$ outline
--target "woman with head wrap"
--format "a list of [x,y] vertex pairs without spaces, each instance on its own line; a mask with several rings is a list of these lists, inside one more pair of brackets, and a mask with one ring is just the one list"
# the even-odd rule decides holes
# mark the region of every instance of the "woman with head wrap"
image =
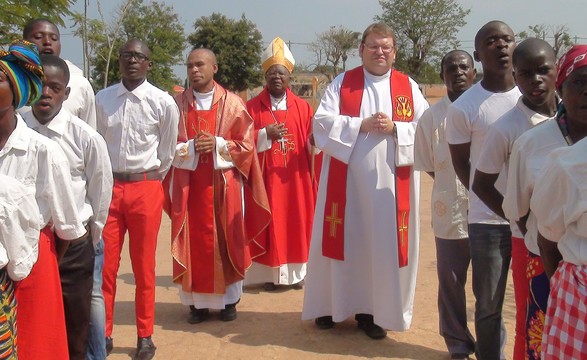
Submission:
[[31,359],[56,360],[69,359],[67,343],[62,296],[52,227],[60,239],[75,240],[86,236],[86,230],[78,219],[67,158],[59,146],[47,138],[28,128],[20,116],[16,113],[16,109],[34,102],[41,96],[43,71],[36,48],[33,44],[18,40],[10,46],[8,50],[0,52],[0,173],[16,179],[23,183],[31,194],[35,194],[40,212],[38,217],[41,234],[30,255],[21,259],[22,263],[34,264],[30,275],[19,283],[16,289],[16,298],[18,305],[18,314],[16,323],[18,327],[18,359]]

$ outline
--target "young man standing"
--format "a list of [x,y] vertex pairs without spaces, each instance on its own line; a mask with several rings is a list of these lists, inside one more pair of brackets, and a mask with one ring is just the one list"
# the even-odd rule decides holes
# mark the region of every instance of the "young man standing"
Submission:
[[447,95],[425,111],[419,120],[416,132],[414,168],[429,173],[434,180],[432,192],[432,221],[437,253],[437,272],[439,284],[438,302],[440,333],[444,338],[452,359],[465,359],[474,352],[475,341],[467,326],[467,316],[465,288],[470,261],[469,242],[467,230],[467,190],[457,178],[450,159],[450,154],[445,132],[446,124],[446,116],[449,105],[473,85],[476,73],[473,58],[466,51],[455,50],[446,54],[442,59],[440,76],[447,88]]
[[[515,36],[510,27],[501,21],[491,21],[483,26],[475,35],[475,60],[480,61],[483,69],[483,79],[468,90],[449,107],[447,118],[447,137],[453,165],[459,180],[469,189],[481,152],[489,125],[515,106],[521,93],[516,86],[512,71],[512,54],[515,47]],[[476,355],[479,360],[500,360],[505,342],[505,329],[501,315],[511,255],[511,234],[508,223],[484,205],[474,192],[469,192],[468,226],[473,278],[473,290],[476,300],[475,321],[477,338]]]
[[191,86],[175,98],[181,113],[177,149],[173,165],[171,191],[172,197],[166,205],[166,211],[170,214],[172,222],[172,252],[174,264],[173,281],[180,286],[180,297],[182,304],[190,306],[189,323],[196,324],[206,320],[210,309],[220,309],[220,321],[234,321],[237,317],[236,307],[240,299],[245,271],[251,264],[249,245],[254,253],[260,254],[264,253],[264,245],[253,240],[269,225],[270,213],[254,143],[254,133],[253,122],[240,98],[224,89],[213,80],[218,68],[215,55],[210,49],[200,48],[191,51],[187,59],[187,70]]
[[54,55],[40,55],[45,74],[41,98],[32,107],[32,111],[22,116],[29,127],[56,142],[67,156],[73,181],[73,189],[80,219],[91,235],[77,242],[70,242],[68,249],[61,249],[63,253],[59,263],[64,305],[70,359],[85,360],[87,352],[92,297],[94,264],[94,246],[100,241],[108,213],[112,191],[112,171],[105,141],[99,134],[86,123],[66,110],[62,106],[71,89],[67,86],[69,80],[69,71],[65,61]]
[[[516,139],[526,131],[554,115],[557,104],[555,92],[556,66],[556,56],[551,46],[541,39],[529,38],[518,45],[513,54],[513,66],[516,82],[522,94],[515,107],[510,110],[489,127],[487,135],[477,166],[472,187],[477,196],[496,214],[506,219],[502,206],[505,201],[503,196],[508,175],[507,171],[511,151]],[[524,243],[523,234],[525,230],[520,229],[514,220],[510,225],[512,233],[512,257],[511,262],[516,308],[516,319],[514,351],[514,360],[523,360],[528,357],[532,359],[539,357],[539,347],[527,344],[527,338],[532,336],[542,319],[540,315],[545,309],[548,292],[547,282],[545,291],[534,291],[530,297],[527,276],[527,268],[530,261],[528,250]],[[501,183],[496,183],[501,174]],[[537,277],[542,272],[535,270]],[[527,302],[532,299],[532,304]],[[526,315],[530,316],[529,322]]]
[[137,345],[136,360],[147,360],[154,357],[156,348],[151,338],[154,328],[156,245],[161,221],[164,196],[161,182],[169,169],[174,156],[179,118],[179,111],[172,97],[147,81],[147,73],[152,66],[150,48],[140,40],[131,39],[122,46],[119,53],[119,65],[123,81],[99,92],[96,96],[98,129],[106,141],[113,171],[114,185],[109,215],[103,233],[105,248],[105,258],[103,274],[103,288],[106,305],[106,327],[107,349],[112,350],[113,315],[116,291],[116,281],[125,234],[129,232],[129,251],[136,283],[135,305],[136,309]]

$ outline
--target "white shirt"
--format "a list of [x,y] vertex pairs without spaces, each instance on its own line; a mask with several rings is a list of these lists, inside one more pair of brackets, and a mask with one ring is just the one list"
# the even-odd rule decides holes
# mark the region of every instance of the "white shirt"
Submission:
[[41,229],[48,225],[53,225],[55,233],[62,239],[67,240],[77,239],[87,232],[79,219],[68,162],[67,158],[58,144],[27,127],[26,123],[18,116],[17,125],[5,145],[0,151],[0,173],[13,177],[23,183],[36,198],[40,210],[39,221]]
[[530,205],[532,211],[536,216],[540,233],[550,240],[558,243],[558,248],[564,261],[577,265],[587,265],[587,157],[587,140],[583,139],[572,146],[555,149],[546,160],[544,168],[536,182]]
[[0,268],[6,268],[8,275],[12,280],[17,281],[24,279],[30,272],[38,257],[39,224],[37,215],[39,211],[34,195],[28,191],[24,185],[15,179],[5,175],[0,175],[0,217]]
[[[506,191],[509,160],[512,148],[514,143],[519,136],[536,125],[548,119],[548,117],[536,112],[525,105],[520,97],[515,107],[501,117],[495,122],[489,126],[477,165],[477,170],[489,174],[501,174],[495,184],[496,189],[503,195]],[[516,223],[512,222],[510,225],[513,237],[522,238],[523,236]]]
[[468,237],[467,225],[467,213],[468,201],[467,190],[457,177],[453,166],[445,132],[447,110],[452,101],[446,96],[426,110],[419,119],[416,132],[414,168],[419,171],[434,172],[434,179],[431,204],[432,224],[435,236],[444,239],[463,239]]
[[64,152],[68,160],[70,168],[74,194],[80,219],[84,224],[91,226],[91,233],[94,243],[99,242],[107,217],[111,199],[113,182],[112,171],[105,141],[99,134],[86,123],[63,108],[47,125],[39,124],[32,111],[22,116],[28,126],[43,135],[56,142]]
[[[538,177],[543,167],[547,157],[554,149],[568,146],[554,118],[550,119],[521,135],[515,142],[512,149],[510,158],[506,191],[504,196],[503,209],[506,216],[513,224],[530,212],[530,200]],[[533,254],[540,254],[537,242],[537,227],[535,215],[531,211],[526,224],[527,232],[524,237],[526,246]]]
[[96,129],[96,115],[95,96],[94,91],[90,83],[83,75],[83,71],[71,62],[67,60],[65,60],[70,72],[70,79],[68,85],[71,89],[68,97],[63,104],[63,107],[71,113],[88,123],[92,128]]
[[121,82],[100,91],[96,97],[96,101],[98,132],[103,136],[106,141],[111,162],[113,172],[128,173],[139,173],[156,170],[162,180],[170,167],[173,158],[177,141],[179,116],[179,110],[173,98],[168,94],[152,85],[146,79],[142,84],[132,91],[128,91]]
[[[495,93],[485,90],[479,82],[462,94],[449,108],[447,116],[446,136],[449,144],[459,144],[470,143],[470,160],[471,164],[470,179],[470,186],[473,184],[474,174],[481,152],[489,125],[515,106],[521,94],[517,87],[503,93]],[[474,192],[469,191],[469,207],[468,220],[469,224],[474,223],[497,224],[509,224],[492,211],[480,200]],[[498,182],[504,181],[498,178]]]

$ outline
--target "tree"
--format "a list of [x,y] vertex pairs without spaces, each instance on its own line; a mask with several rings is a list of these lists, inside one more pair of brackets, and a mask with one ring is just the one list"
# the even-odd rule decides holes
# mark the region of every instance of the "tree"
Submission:
[[118,61],[117,51],[129,39],[136,38],[148,45],[151,50],[151,56],[149,60],[154,64],[148,75],[149,81],[160,88],[171,91],[173,86],[181,82],[174,74],[172,70],[173,66],[183,61],[183,52],[185,48],[185,36],[177,14],[172,7],[156,1],[145,3],[141,0],[127,0],[119,7],[110,24],[106,24],[99,6],[101,20],[89,20],[88,25],[88,44],[91,49],[90,54],[91,63],[95,65],[92,71],[95,88],[99,89],[121,80],[118,66],[112,65]]
[[547,41],[552,45],[557,58],[568,50],[573,44],[572,38],[568,32],[570,30],[564,25],[547,25],[541,24],[539,25],[528,26],[528,31],[523,31],[517,34],[519,38],[523,40],[530,37],[538,38]]
[[9,44],[13,39],[22,38],[22,31],[25,25],[30,19],[37,18],[46,18],[60,26],[64,25],[63,17],[72,15],[68,7],[74,4],[76,0],[24,0],[18,1],[10,0],[0,1],[2,7],[0,14],[0,44]]
[[[351,56],[357,51],[360,40],[361,33],[349,30],[341,26],[331,26],[330,29],[317,35],[317,39],[309,45],[309,49],[315,53],[316,57],[316,67],[327,70],[324,74],[328,76],[331,81],[341,70],[346,71],[346,62],[349,56]],[[342,68],[338,67],[342,61]]]
[[262,84],[261,58],[262,44],[262,36],[256,25],[243,14],[240,20],[228,19],[225,15],[214,13],[210,16],[197,19],[194,25],[195,31],[188,36],[188,41],[193,48],[208,48],[215,53],[218,64],[218,71],[214,78],[220,85],[232,91],[240,91],[253,88]]
[[375,16],[375,20],[385,22],[393,28],[397,39],[396,49],[397,53],[395,66],[421,82],[429,82],[429,71],[425,71],[427,67],[426,64],[430,65],[435,69],[439,69],[440,60],[447,51],[456,48],[460,45],[456,35],[461,27],[466,24],[465,18],[471,11],[466,10],[455,0],[380,0],[379,2],[383,9],[382,15]]

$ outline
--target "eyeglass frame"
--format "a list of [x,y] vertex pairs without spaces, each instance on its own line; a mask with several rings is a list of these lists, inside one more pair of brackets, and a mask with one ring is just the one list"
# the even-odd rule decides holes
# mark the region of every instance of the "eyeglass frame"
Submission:
[[149,60],[149,57],[146,55],[141,53],[128,51],[124,51],[119,54],[120,58],[126,61],[132,60],[133,56],[138,63],[142,63],[145,61]]

